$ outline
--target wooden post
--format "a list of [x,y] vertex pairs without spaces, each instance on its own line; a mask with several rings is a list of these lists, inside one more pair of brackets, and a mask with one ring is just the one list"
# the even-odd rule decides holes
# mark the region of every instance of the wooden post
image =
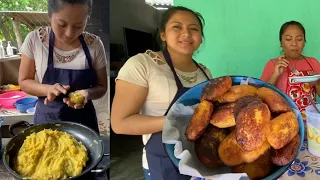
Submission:
[[18,47],[18,49],[19,51],[22,45],[21,30],[20,26],[20,22],[14,20],[14,18],[12,18],[13,28],[16,38]]

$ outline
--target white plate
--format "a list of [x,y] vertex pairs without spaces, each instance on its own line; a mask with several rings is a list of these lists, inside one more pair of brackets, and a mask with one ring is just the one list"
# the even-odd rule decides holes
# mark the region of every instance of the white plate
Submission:
[[289,81],[292,83],[307,83],[314,82],[320,79],[320,75],[314,75],[312,76],[303,76],[289,77]]

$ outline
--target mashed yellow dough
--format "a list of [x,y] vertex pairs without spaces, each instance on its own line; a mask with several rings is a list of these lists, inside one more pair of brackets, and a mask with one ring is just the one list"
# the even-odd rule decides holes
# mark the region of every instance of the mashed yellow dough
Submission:
[[69,134],[54,130],[46,129],[37,133],[33,133],[27,137],[19,151],[14,161],[14,167],[17,173],[18,173],[24,177],[30,177],[33,179],[63,179],[81,174],[82,171],[85,166],[88,159],[87,150],[82,143],[77,141]]

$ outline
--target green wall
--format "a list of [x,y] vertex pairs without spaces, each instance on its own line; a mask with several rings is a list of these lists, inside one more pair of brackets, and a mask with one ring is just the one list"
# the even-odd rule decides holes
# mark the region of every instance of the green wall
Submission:
[[320,0],[223,0],[174,0],[174,4],[188,7],[201,13],[205,20],[205,40],[201,47],[195,56],[196,60],[206,65],[211,70],[214,77],[225,75],[245,75],[259,78],[266,62],[271,58],[279,56],[281,51],[278,38],[279,29],[284,22],[292,20],[300,21],[305,26],[307,42],[303,55],[316,57],[315,58],[320,59]]

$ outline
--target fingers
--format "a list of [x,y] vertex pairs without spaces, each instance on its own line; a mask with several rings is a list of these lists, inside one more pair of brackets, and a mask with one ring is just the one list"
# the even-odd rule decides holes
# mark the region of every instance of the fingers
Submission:
[[63,98],[63,102],[67,104],[68,106],[68,107],[76,109],[80,109],[84,108],[85,105],[87,101],[85,99],[84,103],[80,104],[75,104],[70,101],[69,98]]
[[84,104],[75,104],[74,107],[74,109],[80,109],[84,108]]
[[67,89],[64,87],[71,88],[67,86],[69,85],[65,86],[63,86],[59,84],[56,84],[55,87],[54,92],[57,92],[58,90],[59,94],[58,95],[56,94],[54,95],[58,96],[60,93],[66,94],[68,89]]
[[66,90],[68,91],[70,89],[70,85],[63,85],[62,87]]
[[60,95],[61,94],[67,94],[67,92],[70,88],[70,86],[68,85],[61,85],[58,83],[57,83],[52,86],[51,87],[48,91],[47,96],[45,99],[44,103],[47,104],[50,102],[54,101],[56,97]]
[[289,64],[289,61],[285,59],[279,59],[277,62],[277,63],[284,62],[287,64]]
[[50,101],[46,98],[45,97],[44,103],[46,106],[49,102]]
[[279,67],[288,67],[288,63],[284,62],[278,62],[277,65]]

